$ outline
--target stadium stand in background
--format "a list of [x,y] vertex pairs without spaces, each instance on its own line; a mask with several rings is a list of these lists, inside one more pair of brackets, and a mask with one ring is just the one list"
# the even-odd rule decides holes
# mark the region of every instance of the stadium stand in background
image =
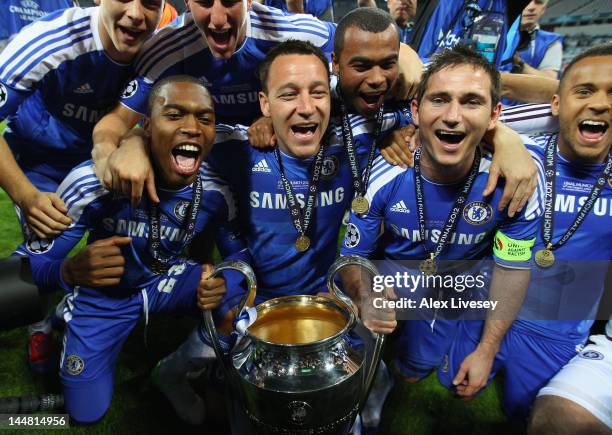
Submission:
[[550,0],[547,11],[541,22],[543,28],[564,35],[564,47],[563,64],[565,65],[575,56],[585,49],[594,45],[612,41],[612,0]]

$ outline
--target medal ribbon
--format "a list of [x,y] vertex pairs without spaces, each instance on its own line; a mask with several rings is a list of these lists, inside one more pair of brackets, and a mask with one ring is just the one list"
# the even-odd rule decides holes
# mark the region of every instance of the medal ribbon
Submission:
[[318,182],[320,178],[322,167],[324,150],[326,147],[326,139],[324,139],[312,165],[312,174],[308,186],[308,191],[305,205],[303,210],[300,206],[293,191],[291,184],[285,175],[278,146],[274,148],[274,155],[279,166],[281,179],[290,211],[292,221],[295,228],[301,236],[306,234],[312,215],[318,189]]
[[[469,194],[472,188],[477,175],[478,175],[481,158],[480,149],[476,147],[474,160],[471,170],[460,191],[448,215],[442,231],[431,257],[432,259],[438,256],[444,250],[446,242],[456,227],[460,214],[461,208],[466,201]],[[427,253],[426,242],[425,205],[420,166],[421,148],[419,147],[414,153],[415,191],[417,206],[417,214],[419,225],[419,233],[426,255]]]
[[370,176],[372,165],[376,152],[376,142],[381,132],[384,116],[384,104],[379,109],[376,118],[376,125],[373,136],[373,140],[369,152],[367,164],[362,178],[356,155],[353,133],[350,124],[349,115],[344,104],[341,105],[342,117],[342,131],[344,142],[348,156],[350,169],[353,182],[353,186],[357,196],[365,196],[366,191]]
[[[152,270],[167,270],[176,255],[167,255],[162,253],[160,222],[160,213],[158,205],[152,203],[150,206],[149,227],[148,250],[154,261],[152,265]],[[187,219],[185,223],[185,237],[181,246],[181,254],[184,249],[191,241],[195,234],[195,226],[202,195],[202,183],[198,174],[194,183],[192,198],[187,211]]]
[[558,135],[551,135],[547,142],[545,150],[545,160],[544,164],[545,172],[545,192],[544,211],[542,231],[542,236],[546,249],[553,250],[563,246],[573,235],[584,221],[586,217],[594,205],[612,172],[612,150],[609,152],[607,162],[603,171],[599,174],[595,183],[586,201],[575,218],[573,222],[557,243],[552,243],[554,219],[555,182],[556,172],[557,149]]

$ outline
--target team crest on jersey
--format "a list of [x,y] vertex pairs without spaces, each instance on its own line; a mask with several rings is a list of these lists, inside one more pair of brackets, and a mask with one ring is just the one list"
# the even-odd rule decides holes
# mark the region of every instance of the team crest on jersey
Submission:
[[603,360],[604,358],[603,354],[597,351],[593,350],[587,350],[579,354],[582,358],[586,359],[595,360]]
[[132,97],[136,92],[138,88],[138,84],[137,80],[133,80],[128,83],[123,92],[121,96],[121,98],[126,99]]
[[[612,177],[608,177],[608,183],[611,188],[612,186]],[[1,107],[1,102],[0,105]]]
[[471,225],[475,226],[484,224],[488,222],[491,218],[493,213],[491,206],[485,202],[481,201],[474,201],[469,203],[464,207],[463,212],[463,216],[465,221]]
[[84,368],[84,362],[82,358],[76,355],[70,355],[66,357],[64,367],[67,373],[74,376],[78,375],[83,372]]
[[344,243],[347,248],[352,248],[356,247],[359,243],[360,239],[360,234],[359,230],[353,223],[349,223],[346,231]]
[[326,156],[323,161],[322,170],[321,169],[322,178],[327,180],[333,178],[337,174],[339,166],[339,162],[336,156],[330,155],[332,156]]
[[26,243],[26,249],[33,254],[42,254],[48,252],[52,247],[54,243],[54,239],[43,239],[33,235],[29,237]]
[[4,106],[8,99],[8,92],[5,86],[1,83],[0,84],[0,107]]
[[188,210],[189,208],[190,202],[186,200],[182,200],[178,202],[177,203],[174,208],[174,213],[175,217],[179,220],[184,220],[184,219],[187,215]]

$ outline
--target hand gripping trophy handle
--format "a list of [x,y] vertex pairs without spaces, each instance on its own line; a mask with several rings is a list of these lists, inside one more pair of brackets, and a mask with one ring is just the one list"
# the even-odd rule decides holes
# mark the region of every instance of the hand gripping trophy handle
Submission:
[[[372,262],[362,257],[352,255],[338,258],[332,265],[329,270],[327,276],[327,286],[331,294],[336,298],[344,305],[358,318],[358,310],[351,298],[346,295],[334,282],[335,275],[342,269],[347,266],[360,266],[370,273],[372,276],[379,275],[378,270]],[[381,353],[385,338],[384,334],[371,332],[374,339],[374,346],[371,359],[367,368],[361,397],[359,399],[359,405],[358,412],[361,412],[369,394],[379,363]]]
[[[242,261],[228,261],[222,262],[215,266],[210,276],[212,278],[219,276],[223,271],[234,270],[243,274],[246,278],[248,290],[238,305],[236,312],[236,318],[240,317],[248,308],[253,306],[256,294],[256,287],[257,287],[255,274],[249,265]],[[210,336],[212,345],[216,355],[224,369],[226,375],[226,379],[231,379],[231,375],[227,366],[218,332],[214,322],[211,310],[204,310],[203,314],[205,327]]]

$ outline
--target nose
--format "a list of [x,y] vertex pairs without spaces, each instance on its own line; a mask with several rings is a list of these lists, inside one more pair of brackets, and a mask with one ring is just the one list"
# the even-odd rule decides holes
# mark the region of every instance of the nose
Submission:
[[447,126],[451,127],[455,127],[459,124],[460,120],[460,105],[458,101],[452,100],[448,105],[443,117],[443,121]]
[[144,21],[144,8],[142,4],[141,0],[132,0],[129,4],[128,8],[126,12],[127,16],[133,21],[137,23]]
[[227,9],[223,6],[222,1],[218,0],[214,0],[210,12],[210,19],[211,27],[218,29],[223,28],[227,22]]
[[313,100],[308,93],[305,92],[300,94],[298,98],[297,113],[301,116],[307,118],[311,116],[315,111],[315,107],[313,103]]
[[376,89],[383,87],[385,82],[385,77],[382,70],[379,66],[374,66],[371,70],[367,77],[366,82],[369,87]]
[[200,130],[198,127],[198,120],[194,114],[189,114],[184,117],[180,127],[180,133],[189,137],[194,137],[200,135]]
[[612,101],[606,91],[601,90],[595,93],[593,97],[589,103],[589,109],[594,112],[599,113],[603,113],[612,110]]

